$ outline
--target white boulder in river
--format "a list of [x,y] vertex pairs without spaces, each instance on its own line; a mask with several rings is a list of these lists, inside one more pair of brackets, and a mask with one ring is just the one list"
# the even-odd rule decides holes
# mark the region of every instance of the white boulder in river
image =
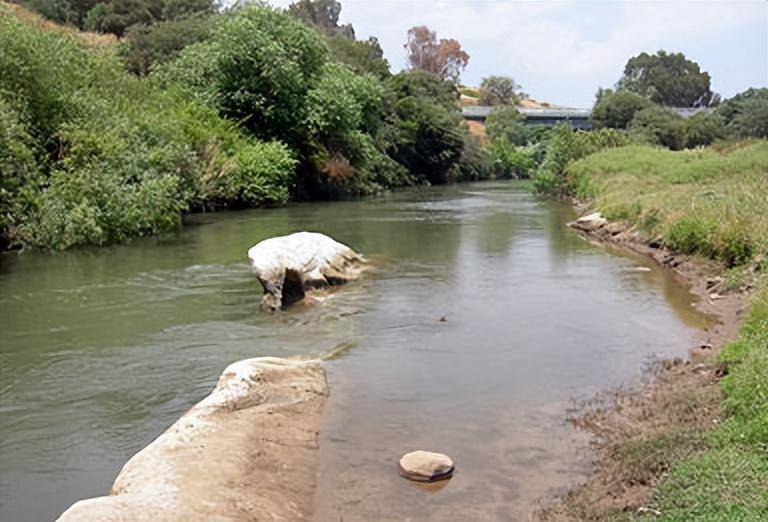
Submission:
[[345,283],[359,276],[363,258],[346,245],[342,244],[323,234],[308,232],[301,232],[264,240],[247,250],[253,271],[265,289],[261,304],[263,310],[273,311],[303,299],[307,290]]

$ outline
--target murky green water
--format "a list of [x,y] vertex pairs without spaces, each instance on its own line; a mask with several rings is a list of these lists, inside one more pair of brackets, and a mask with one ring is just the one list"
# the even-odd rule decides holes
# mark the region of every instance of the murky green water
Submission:
[[[684,354],[692,334],[706,320],[693,310],[689,293],[666,273],[641,259],[618,255],[586,242],[564,226],[573,216],[568,206],[538,200],[512,181],[417,190],[364,201],[299,205],[281,209],[198,216],[200,224],[174,236],[97,250],[1,257],[0,274],[0,392],[0,520],[36,522],[53,519],[76,499],[105,494],[121,465],[209,391],[223,368],[232,361],[253,356],[322,353],[343,342],[354,345],[343,357],[327,363],[332,391],[322,435],[316,520],[507,520],[527,515],[539,499],[585,476],[584,441],[563,423],[569,404],[602,389],[633,381],[652,357]],[[247,268],[246,249],[263,238],[305,229],[324,232],[367,255],[375,267],[362,279],[317,303],[271,316],[259,312],[260,287]],[[397,477],[394,466],[400,453],[419,447],[449,453],[457,462],[457,475],[440,489],[422,489]]]

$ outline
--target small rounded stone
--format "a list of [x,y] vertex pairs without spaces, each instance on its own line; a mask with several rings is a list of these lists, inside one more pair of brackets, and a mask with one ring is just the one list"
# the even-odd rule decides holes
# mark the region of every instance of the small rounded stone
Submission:
[[451,458],[443,454],[419,450],[405,454],[399,461],[399,473],[404,477],[416,481],[429,482],[446,479],[452,476],[454,469],[454,464]]

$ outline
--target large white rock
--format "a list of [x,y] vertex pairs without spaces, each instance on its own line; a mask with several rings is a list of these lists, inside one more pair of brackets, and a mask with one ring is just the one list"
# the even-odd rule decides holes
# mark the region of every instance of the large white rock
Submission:
[[108,496],[78,501],[61,515],[58,522],[172,522],[305,520],[311,515],[317,460],[317,435],[328,390],[323,367],[319,361],[302,361],[264,357],[235,362],[223,372],[213,392],[195,406],[149,445],[131,458],[119,473]]
[[454,470],[454,464],[451,458],[443,454],[419,450],[404,455],[399,462],[399,470],[401,475],[411,480],[428,482],[450,478]]
[[261,303],[262,310],[274,311],[303,299],[307,290],[332,285],[342,284],[359,276],[363,258],[347,246],[319,233],[301,232],[264,240],[249,249],[248,254],[252,269],[264,288],[264,296]]

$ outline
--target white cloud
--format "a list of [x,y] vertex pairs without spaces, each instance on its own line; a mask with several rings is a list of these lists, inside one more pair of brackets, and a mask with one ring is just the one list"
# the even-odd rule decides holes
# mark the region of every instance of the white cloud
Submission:
[[[533,97],[571,105],[589,106],[597,86],[610,86],[618,79],[628,58],[642,51],[653,52],[661,48],[684,52],[712,73],[717,82],[716,69],[721,68],[732,76],[734,71],[728,68],[728,53],[742,53],[740,57],[754,64],[751,71],[744,71],[744,80],[725,78],[726,90],[739,90],[755,82],[765,84],[767,74],[768,4],[761,1],[721,2],[575,2],[450,1],[446,0],[342,0],[342,21],[353,23],[359,38],[377,35],[393,68],[402,68],[405,61],[403,46],[407,30],[414,25],[426,25],[437,31],[439,37],[457,38],[472,57],[463,77],[467,83],[477,83],[483,75],[502,74],[513,76]],[[739,48],[740,41],[752,34],[751,48]],[[271,2],[284,8],[291,2],[280,0]]]

